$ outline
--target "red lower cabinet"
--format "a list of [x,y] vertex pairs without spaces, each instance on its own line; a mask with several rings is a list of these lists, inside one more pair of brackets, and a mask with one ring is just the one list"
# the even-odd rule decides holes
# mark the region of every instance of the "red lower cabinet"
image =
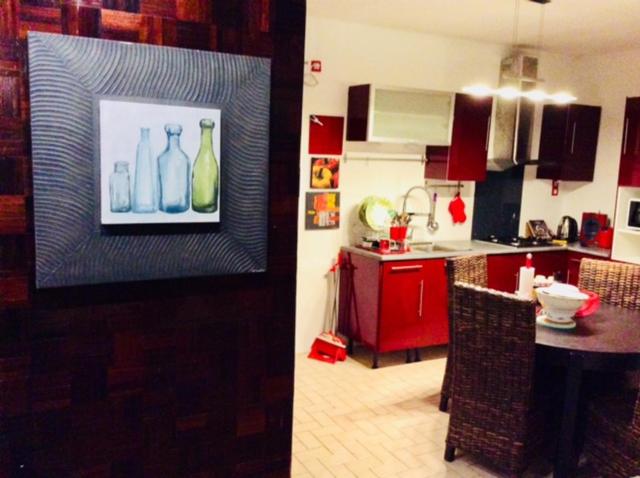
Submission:
[[583,258],[587,258],[607,261],[611,259],[604,257],[596,256],[588,254],[578,253],[580,252],[568,251],[567,268],[567,273],[566,282],[573,285],[578,286],[579,277],[580,263]]
[[[517,253],[515,254],[489,255],[487,259],[488,265],[488,284],[490,288],[513,293],[517,288],[519,268],[525,265],[526,257],[526,253]],[[540,252],[532,253],[533,267],[534,265],[536,275],[541,274],[547,276],[552,275],[556,276],[559,280],[565,280],[567,265],[566,251],[553,251],[551,252]]]
[[412,261],[392,261],[384,262],[357,254],[349,253],[346,263],[341,271],[340,292],[339,331],[348,338],[362,343],[374,351],[374,366],[377,366],[377,353],[414,349],[431,345],[446,344],[448,340],[447,296],[445,264],[444,259]]

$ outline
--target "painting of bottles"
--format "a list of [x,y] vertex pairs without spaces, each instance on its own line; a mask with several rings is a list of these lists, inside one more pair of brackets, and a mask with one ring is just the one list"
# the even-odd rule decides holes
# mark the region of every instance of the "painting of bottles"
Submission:
[[141,102],[124,100],[99,99],[99,124],[101,223],[105,225],[186,223],[215,223],[220,221],[221,123],[221,110],[214,108]]

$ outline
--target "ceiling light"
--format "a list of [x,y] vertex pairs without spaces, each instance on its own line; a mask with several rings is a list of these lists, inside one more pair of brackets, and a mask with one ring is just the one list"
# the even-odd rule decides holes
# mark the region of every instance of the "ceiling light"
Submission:
[[577,98],[569,93],[564,92],[560,92],[552,95],[550,95],[550,99],[555,102],[561,104],[566,104],[577,100]]
[[[567,92],[560,92],[553,94],[548,93],[540,89],[530,89],[538,82],[543,81],[535,77],[535,71],[537,71],[537,59],[531,58],[535,63],[535,68],[534,73],[527,75],[528,74],[510,75],[505,73],[501,74],[500,81],[500,85],[507,85],[496,88],[491,88],[485,85],[480,84],[467,86],[462,89],[463,92],[476,96],[497,96],[503,99],[510,100],[514,100],[522,98],[535,102],[550,101],[560,104],[565,104],[576,101],[577,97]],[[550,2],[550,0],[529,0],[532,2],[540,4],[540,17],[538,33],[538,43],[537,47],[538,55],[541,50],[544,19],[544,4]],[[519,4],[520,0],[515,0],[514,16],[513,39],[514,58],[518,56],[517,48],[518,42]],[[503,62],[509,61],[506,58]]]
[[471,86],[465,87],[461,90],[465,93],[475,96],[483,97],[486,96],[491,96],[495,94],[494,89],[486,85],[473,85]]

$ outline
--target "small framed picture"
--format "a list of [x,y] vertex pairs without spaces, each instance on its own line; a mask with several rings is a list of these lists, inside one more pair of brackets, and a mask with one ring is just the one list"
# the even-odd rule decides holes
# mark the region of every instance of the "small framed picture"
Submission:
[[339,228],[340,222],[340,192],[307,192],[305,204],[305,229],[310,230],[335,229]]
[[311,189],[338,189],[339,185],[339,176],[340,162],[339,158],[321,157],[311,157],[310,184]]

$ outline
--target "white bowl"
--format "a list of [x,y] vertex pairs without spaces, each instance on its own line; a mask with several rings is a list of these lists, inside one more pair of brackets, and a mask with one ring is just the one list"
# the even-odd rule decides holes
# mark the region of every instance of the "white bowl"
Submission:
[[581,292],[575,287],[564,284],[554,284],[553,286],[540,288],[536,289],[536,294],[545,312],[549,318],[559,321],[569,321],[588,299],[588,295]]

